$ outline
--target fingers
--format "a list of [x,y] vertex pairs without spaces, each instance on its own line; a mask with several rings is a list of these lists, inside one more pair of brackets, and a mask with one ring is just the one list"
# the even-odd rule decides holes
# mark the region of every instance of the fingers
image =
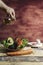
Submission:
[[12,12],[14,19],[15,20],[16,20],[15,11],[13,11],[13,14]]
[[7,13],[10,14],[12,19],[16,20],[15,13],[14,9],[9,7],[7,9]]
[[16,19],[15,15],[15,11],[12,9],[10,12],[10,14],[13,20],[14,19],[15,20]]

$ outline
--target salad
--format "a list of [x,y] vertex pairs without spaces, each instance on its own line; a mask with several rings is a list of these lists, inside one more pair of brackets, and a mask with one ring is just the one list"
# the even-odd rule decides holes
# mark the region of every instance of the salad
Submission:
[[12,49],[19,50],[23,48],[28,44],[28,40],[26,39],[17,38],[13,39],[12,37],[8,37],[7,39],[2,41],[1,44],[3,44],[5,48]]

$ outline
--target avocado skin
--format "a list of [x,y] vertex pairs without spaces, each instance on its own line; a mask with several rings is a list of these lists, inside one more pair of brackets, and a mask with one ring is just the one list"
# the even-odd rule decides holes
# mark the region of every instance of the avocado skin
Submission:
[[17,49],[18,45],[18,44],[15,40],[14,44],[9,46],[8,48],[11,49]]

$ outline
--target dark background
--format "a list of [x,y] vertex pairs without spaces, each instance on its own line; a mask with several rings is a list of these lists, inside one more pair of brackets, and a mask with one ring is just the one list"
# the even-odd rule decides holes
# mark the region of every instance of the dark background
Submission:
[[3,0],[7,5],[15,9],[16,15],[16,19],[17,19],[15,23],[15,20],[13,25],[2,25],[2,22],[4,18],[6,15],[6,13],[0,9],[0,40],[6,39],[7,37],[12,36],[14,39],[17,35],[17,37],[20,37],[28,39],[30,41],[35,41],[38,37],[42,42],[43,40],[43,0]]

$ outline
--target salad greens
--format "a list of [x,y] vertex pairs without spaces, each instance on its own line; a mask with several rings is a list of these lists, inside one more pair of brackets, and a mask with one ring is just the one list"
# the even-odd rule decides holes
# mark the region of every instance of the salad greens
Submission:
[[[8,37],[7,39],[2,41],[1,43],[3,44],[5,48],[13,49],[17,49],[18,50],[23,48],[28,44],[28,40],[26,39],[22,39],[22,44],[20,45],[21,44],[15,40],[14,41],[12,37]],[[19,43],[19,45],[17,44]],[[19,41],[20,41],[20,40],[19,39]]]
[[14,44],[14,41],[12,37],[8,37],[8,39],[2,41],[1,44],[5,45],[3,46],[7,48],[9,47],[9,46]]
[[22,39],[22,44],[16,48],[20,49],[23,48],[28,44],[28,40],[24,39]]

